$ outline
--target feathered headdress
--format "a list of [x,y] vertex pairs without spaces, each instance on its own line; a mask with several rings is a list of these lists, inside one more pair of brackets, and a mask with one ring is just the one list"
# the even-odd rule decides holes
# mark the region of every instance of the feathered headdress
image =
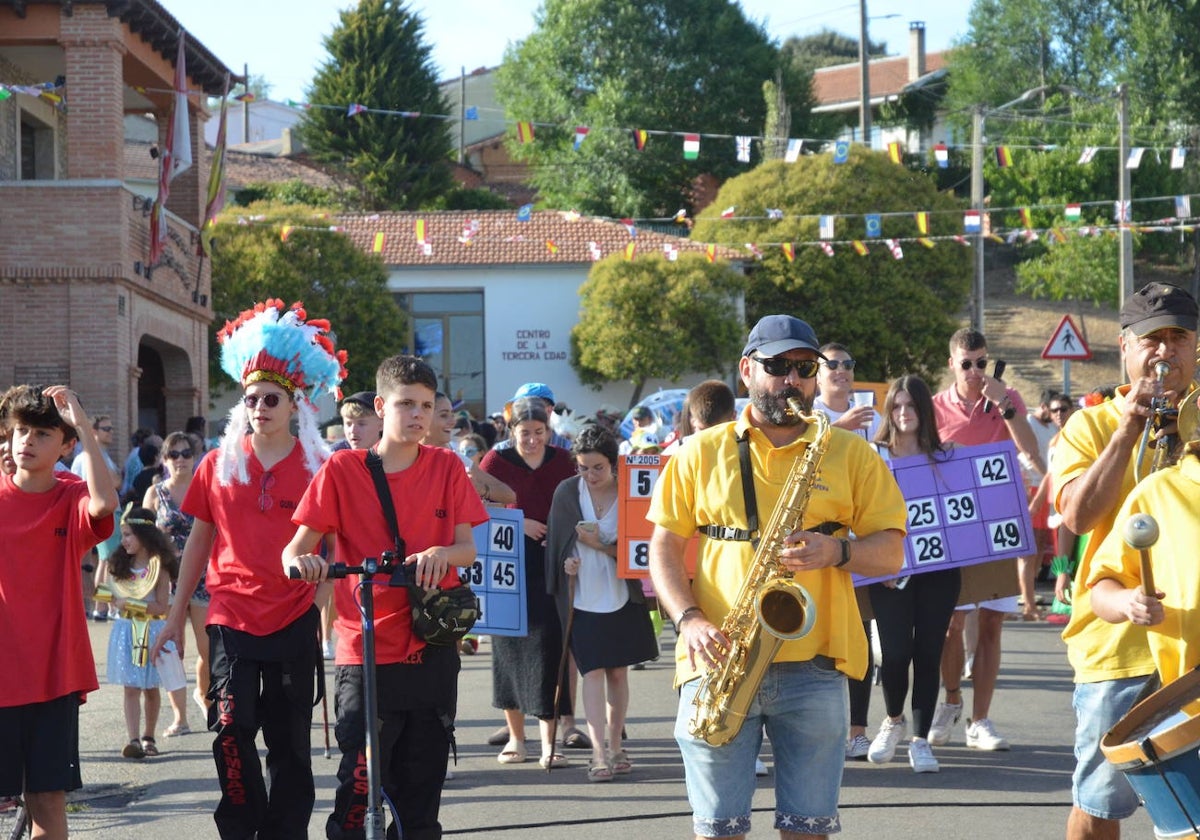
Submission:
[[[268,299],[243,312],[233,322],[227,322],[217,335],[221,348],[221,368],[243,387],[257,381],[270,381],[283,387],[297,402],[301,446],[304,452],[306,466],[313,475],[329,453],[317,426],[316,408],[311,401],[324,391],[341,398],[339,385],[346,375],[346,352],[336,349],[328,334],[331,328],[327,320],[309,319],[300,302],[286,308],[281,299]],[[221,441],[218,459],[218,480],[226,486],[235,474],[240,484],[248,481],[243,440],[248,418],[243,402],[239,401],[231,410],[226,431]]]

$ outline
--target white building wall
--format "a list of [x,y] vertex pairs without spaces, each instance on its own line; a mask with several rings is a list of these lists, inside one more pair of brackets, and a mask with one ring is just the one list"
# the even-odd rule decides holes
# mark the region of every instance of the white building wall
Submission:
[[[568,404],[573,411],[589,414],[603,406],[623,411],[629,406],[634,389],[631,383],[611,383],[597,390],[581,383],[570,364],[570,334],[579,317],[578,289],[587,276],[588,266],[559,266],[465,267],[447,268],[390,268],[389,289],[394,292],[484,291],[485,356],[485,398],[488,412],[499,411],[522,383],[543,382],[551,386],[557,400]],[[685,388],[717,374],[710,372],[687,377],[676,384],[665,378],[648,381],[642,391],[643,398],[661,389]]]

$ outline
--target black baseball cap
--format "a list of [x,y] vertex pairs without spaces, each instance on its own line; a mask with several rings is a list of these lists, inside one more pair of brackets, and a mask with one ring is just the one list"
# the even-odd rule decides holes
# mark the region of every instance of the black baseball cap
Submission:
[[773,357],[794,349],[806,349],[814,351],[821,359],[826,358],[819,351],[820,344],[811,326],[807,323],[794,317],[785,315],[770,315],[762,318],[751,331],[742,356],[749,356],[756,351],[764,357]]
[[1177,328],[1195,332],[1197,328],[1198,316],[1197,302],[1186,290],[1174,285],[1152,281],[1125,300],[1120,312],[1119,322],[1122,329],[1130,329],[1140,337],[1164,328]]
[[355,403],[369,409],[374,410],[374,401],[376,396],[376,392],[366,391],[361,391],[344,398],[339,404],[339,408],[349,403]]

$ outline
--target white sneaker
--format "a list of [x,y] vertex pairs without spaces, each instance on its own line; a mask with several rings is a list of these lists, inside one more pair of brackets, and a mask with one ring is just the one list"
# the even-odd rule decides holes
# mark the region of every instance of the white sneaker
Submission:
[[871,741],[864,735],[860,734],[854,736],[847,741],[845,756],[846,760],[861,760],[866,758],[871,746]]
[[913,739],[908,746],[909,763],[915,773],[936,773],[940,771],[939,763],[933,754],[928,741],[924,739]]
[[893,759],[898,744],[905,736],[907,728],[906,720],[902,718],[898,721],[893,721],[890,717],[884,719],[876,736],[871,743],[867,758],[870,763],[881,764],[889,762]]
[[756,758],[755,763],[755,777],[764,777],[768,775],[768,769],[764,762],[760,758]]
[[948,743],[954,726],[959,721],[962,709],[962,702],[956,704],[939,703],[935,711],[928,735],[928,742],[935,746],[942,746]]
[[969,721],[966,730],[966,746],[970,748],[993,751],[1009,750],[1009,744],[1006,739],[998,734],[990,719],[984,718],[977,721]]

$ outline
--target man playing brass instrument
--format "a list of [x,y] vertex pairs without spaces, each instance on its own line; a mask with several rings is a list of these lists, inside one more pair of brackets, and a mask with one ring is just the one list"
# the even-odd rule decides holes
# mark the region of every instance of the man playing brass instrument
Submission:
[[[1075,412],[1061,431],[1052,468],[1056,506],[1070,531],[1089,538],[1075,579],[1084,584],[1093,580],[1094,555],[1114,526],[1119,508],[1135,486],[1136,455],[1155,397],[1172,406],[1195,388],[1197,302],[1184,290],[1172,285],[1152,282],[1127,299],[1121,310],[1118,342],[1130,384],[1119,387],[1113,400]],[[1074,706],[1077,718],[1075,745],[1077,763],[1073,780],[1073,808],[1067,825],[1067,840],[1112,840],[1120,835],[1120,822],[1138,808],[1138,799],[1120,771],[1106,761],[1099,748],[1101,737],[1127,713],[1154,667],[1144,626],[1131,623],[1111,624],[1101,619],[1092,608],[1087,586],[1076,586],[1070,620],[1063,634],[1075,676]],[[1160,362],[1168,367],[1160,383],[1154,372]],[[1173,424],[1163,431],[1175,432]]]
[[[902,565],[906,507],[888,468],[859,435],[833,428],[827,440],[810,444],[811,431],[802,416],[811,414],[820,345],[810,325],[787,315],[763,317],[752,330],[738,366],[751,402],[736,421],[700,431],[670,460],[658,482],[648,518],[655,523],[650,549],[650,571],[662,605],[678,630],[676,685],[681,691],[675,735],[683,756],[695,837],[744,837],[749,830],[755,763],[765,727],[774,749],[776,773],[776,826],[782,838],[821,837],[841,830],[837,807],[848,724],[846,675],[862,677],[866,664],[866,643],[850,572],[871,576],[894,575]],[[747,612],[737,598],[743,580],[754,573],[759,538],[782,546],[770,561],[807,591],[807,608],[816,613],[811,632],[779,646],[745,709],[745,722],[729,742],[717,747],[692,733],[691,720],[702,673],[724,661],[732,645],[724,624],[727,615]],[[800,523],[783,534],[761,533],[754,523],[776,521],[778,499],[794,498],[788,485],[796,461],[807,461],[824,445],[804,503],[777,521]],[[695,532],[701,531],[695,581],[690,585],[684,563],[685,545]],[[751,464],[750,482],[743,484],[742,462]]]

